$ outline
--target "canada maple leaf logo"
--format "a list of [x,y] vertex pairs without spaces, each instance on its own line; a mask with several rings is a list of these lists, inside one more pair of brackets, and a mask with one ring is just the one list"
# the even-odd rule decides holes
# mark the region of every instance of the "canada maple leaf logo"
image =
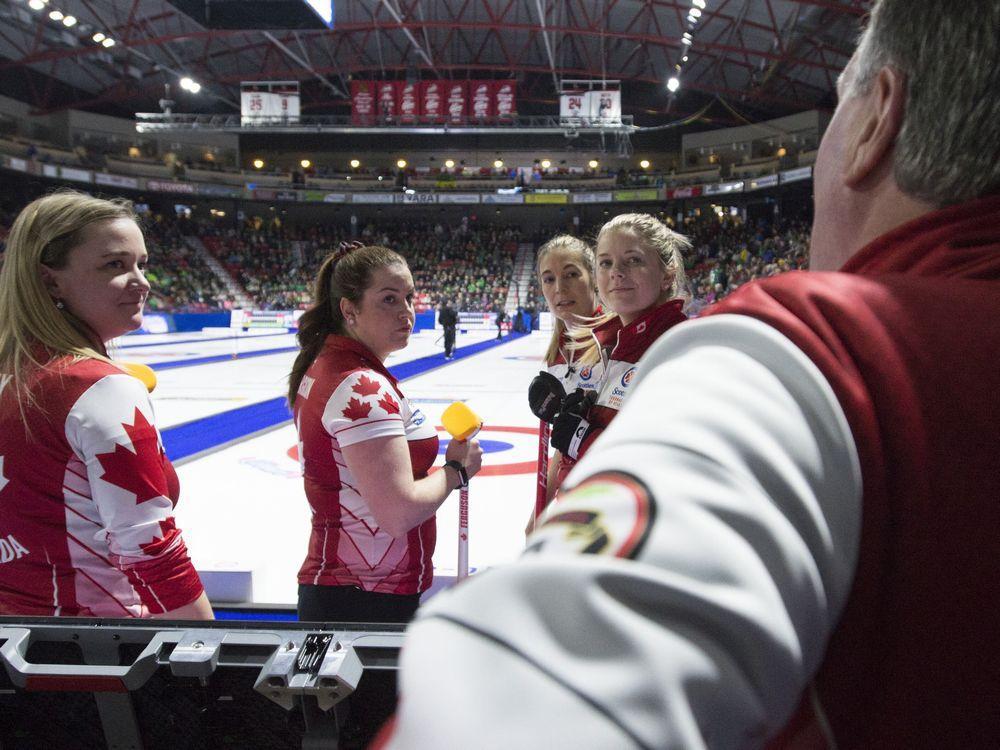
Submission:
[[362,374],[359,378],[358,383],[352,387],[352,391],[359,394],[362,397],[378,394],[380,390],[380,384]]
[[393,399],[390,394],[386,393],[377,403],[383,408],[387,414],[398,414],[400,411],[399,403]]
[[349,401],[347,407],[342,410],[343,416],[354,421],[367,418],[372,408],[371,404],[352,397]]
[[172,516],[158,522],[161,534],[159,537],[155,536],[148,542],[138,545],[145,553],[151,557],[156,557],[168,550],[178,532],[174,519]]
[[133,424],[121,423],[132,445],[132,449],[116,443],[114,452],[98,454],[97,458],[104,470],[102,478],[106,481],[136,495],[136,505],[155,498],[168,495],[167,481],[163,466],[164,457],[155,428],[146,419],[139,409],[135,407]]

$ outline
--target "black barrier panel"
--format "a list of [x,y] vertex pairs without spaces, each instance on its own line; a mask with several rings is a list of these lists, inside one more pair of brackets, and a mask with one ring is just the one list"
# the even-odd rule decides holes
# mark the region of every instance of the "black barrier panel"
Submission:
[[[301,748],[306,744],[346,750],[362,746],[394,708],[396,659],[402,638],[402,627],[350,624],[348,628],[285,623],[137,624],[133,621],[26,620],[0,619],[0,750],[40,750],[116,748],[195,750],[214,748]],[[328,645],[322,655],[312,646],[320,641]]]

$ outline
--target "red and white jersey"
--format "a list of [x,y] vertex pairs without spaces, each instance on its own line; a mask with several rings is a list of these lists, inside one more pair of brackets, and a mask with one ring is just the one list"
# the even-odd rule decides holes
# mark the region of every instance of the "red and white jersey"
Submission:
[[0,614],[120,617],[142,617],[172,610],[192,602],[204,591],[172,514],[180,491],[175,471],[165,455],[147,390],[138,380],[104,361],[64,358],[30,375],[28,385],[37,403],[24,405],[24,422],[9,379],[0,384]]
[[569,337],[564,333],[555,359],[548,367],[549,374],[559,379],[566,393],[571,393],[578,388],[588,391],[596,391],[601,382],[601,377],[604,373],[604,363],[600,362],[590,365],[582,365],[575,360],[579,352],[573,352],[569,350]]
[[351,338],[331,334],[300,383],[294,409],[299,438],[299,452],[306,492],[313,514],[308,554],[297,579],[303,584],[356,586],[376,593],[413,594],[427,590],[433,579],[432,557],[437,537],[434,516],[397,539],[378,526],[364,497],[359,494],[353,471],[345,463],[341,447],[383,437],[404,436],[408,443],[414,479],[425,478],[438,453],[438,438],[433,424],[402,395],[395,379],[366,347]]
[[[638,361],[660,336],[675,325],[686,320],[681,299],[675,299],[662,304],[647,312],[626,326],[622,326],[620,318],[616,317],[595,329],[595,336],[605,350],[610,350],[607,360],[601,367],[601,376],[596,386],[597,398],[588,415],[588,421],[596,428],[578,448],[578,461],[608,425],[622,407],[630,388]],[[556,480],[560,486],[576,462],[567,456],[562,456]]]

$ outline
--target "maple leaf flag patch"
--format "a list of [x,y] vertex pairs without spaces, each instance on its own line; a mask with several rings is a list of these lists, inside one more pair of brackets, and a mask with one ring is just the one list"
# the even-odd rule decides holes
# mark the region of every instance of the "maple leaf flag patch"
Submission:
[[352,397],[349,401],[347,406],[343,409],[342,413],[344,417],[354,421],[367,418],[373,406],[356,398]]
[[97,458],[104,470],[102,477],[107,482],[136,495],[136,505],[160,497],[168,497],[169,491],[164,467],[164,457],[155,428],[149,423],[139,409],[134,409],[133,424],[122,423],[123,428],[131,444],[131,448],[121,444],[115,444],[114,452],[97,454]]
[[369,378],[364,375],[361,375],[357,383],[352,387],[352,391],[358,394],[362,397],[379,394],[380,389],[380,384],[376,381]]
[[378,402],[379,406],[381,406],[387,414],[399,414],[400,410],[400,407],[398,402],[392,398],[390,394],[386,393]]

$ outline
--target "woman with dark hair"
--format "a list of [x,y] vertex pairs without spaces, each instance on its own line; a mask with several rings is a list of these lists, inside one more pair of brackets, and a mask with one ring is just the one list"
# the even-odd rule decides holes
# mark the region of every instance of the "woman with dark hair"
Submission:
[[315,285],[314,304],[299,320],[300,351],[290,375],[289,402],[295,414],[306,494],[313,511],[312,530],[307,557],[299,573],[299,616],[301,620],[407,622],[417,609],[420,594],[430,586],[436,534],[435,513],[451,491],[462,486],[480,469],[482,452],[477,441],[449,443],[444,470],[428,474],[438,452],[438,439],[433,424],[408,402],[384,363],[389,354],[406,347],[414,321],[412,276],[403,257],[388,248],[347,246],[328,257],[321,267]]
[[74,191],[60,191],[32,202],[20,212],[10,232],[0,278],[0,541],[0,614],[117,617],[212,618],[212,611],[172,513],[180,492],[176,474],[165,454],[147,388],[108,355],[109,342],[139,327],[150,286],[144,275],[148,252],[130,202],[108,201]]

